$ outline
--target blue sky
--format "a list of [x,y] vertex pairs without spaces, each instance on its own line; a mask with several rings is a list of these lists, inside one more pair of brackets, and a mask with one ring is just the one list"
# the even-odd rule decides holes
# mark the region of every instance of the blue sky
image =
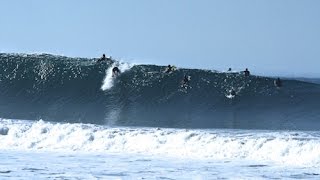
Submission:
[[99,57],[103,53],[128,62],[132,62],[164,65],[173,64],[182,67],[224,70],[230,67],[241,70],[247,67],[255,74],[264,75],[274,75],[320,77],[320,1],[314,0],[192,0],[116,0],[112,1],[101,0],[3,0],[0,3],[0,52],[9,52],[26,53],[41,52],[80,57]]

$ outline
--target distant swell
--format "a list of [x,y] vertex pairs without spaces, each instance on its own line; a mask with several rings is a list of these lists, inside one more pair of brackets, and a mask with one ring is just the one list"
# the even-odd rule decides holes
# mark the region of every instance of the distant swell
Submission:
[[[75,122],[124,126],[143,126],[189,128],[229,128],[262,129],[318,130],[320,126],[320,85],[292,80],[283,80],[283,87],[279,89],[274,86],[272,78],[254,76],[246,77],[240,73],[221,73],[203,70],[191,69],[180,69],[170,74],[163,73],[164,67],[153,65],[138,65],[131,67],[127,64],[111,61],[96,64],[95,59],[73,58],[45,54],[35,55],[11,54],[0,54],[0,117],[4,118],[53,121],[60,122]],[[113,80],[110,74],[112,66],[120,66],[124,72],[118,77]],[[185,74],[191,75],[190,87],[186,89],[180,87],[180,82]],[[235,98],[229,98],[231,89],[235,90],[237,94]]]

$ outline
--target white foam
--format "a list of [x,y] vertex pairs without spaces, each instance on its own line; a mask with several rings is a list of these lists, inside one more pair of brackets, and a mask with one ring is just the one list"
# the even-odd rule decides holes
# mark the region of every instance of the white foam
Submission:
[[243,159],[259,161],[274,162],[291,165],[301,165],[320,166],[320,143],[319,132],[313,135],[304,133],[274,132],[240,131],[228,130],[224,131],[214,130],[192,130],[170,129],[144,128],[110,128],[102,126],[82,124],[55,124],[39,121],[32,123],[2,123],[0,128],[4,129],[7,128],[8,132],[0,136],[0,149],[4,150],[9,149],[17,149],[21,150],[30,149],[36,149],[67,151],[85,151],[96,152],[121,153],[133,153],[151,155],[162,155],[181,158],[210,159]]
[[111,65],[106,71],[106,75],[103,81],[103,83],[101,89],[104,91],[109,89],[113,87],[113,85],[115,77],[112,77],[112,69],[116,66],[118,66],[119,69],[121,73],[122,73],[128,70],[133,66],[132,64],[124,63],[115,63]]

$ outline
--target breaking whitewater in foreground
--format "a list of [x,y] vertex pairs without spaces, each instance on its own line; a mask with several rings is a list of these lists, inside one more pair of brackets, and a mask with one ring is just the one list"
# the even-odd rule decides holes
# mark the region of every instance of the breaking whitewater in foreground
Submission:
[[[255,76],[247,77],[238,72],[224,73],[214,71],[191,69],[178,69],[171,73],[164,73],[165,67],[153,65],[131,65],[110,60],[96,64],[97,59],[73,58],[43,54],[38,55],[16,54],[0,54],[0,139],[0,178],[25,179],[46,178],[69,179],[141,179],[145,178],[168,179],[259,179],[263,178],[292,179],[320,179],[320,167],[320,85],[296,80],[283,80],[282,88],[274,87],[274,78]],[[181,81],[185,74],[192,77],[187,87],[181,87]],[[120,67],[121,75],[112,78],[112,70],[114,66]],[[231,95],[231,91],[236,92],[235,96]]]

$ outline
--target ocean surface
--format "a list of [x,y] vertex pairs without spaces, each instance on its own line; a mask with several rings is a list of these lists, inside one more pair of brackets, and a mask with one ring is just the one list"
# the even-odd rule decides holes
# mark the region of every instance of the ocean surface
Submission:
[[[274,83],[275,78],[254,75],[246,76],[241,72],[220,72],[213,70],[187,69],[179,68],[172,72],[165,74],[166,67],[154,65],[134,65],[110,59],[97,63],[98,59],[76,58],[46,54],[12,54],[0,53],[0,179],[320,179],[320,79],[298,79],[282,78],[282,87],[276,87]],[[118,66],[122,74],[113,77],[112,68]],[[184,85],[182,81],[185,75],[190,77],[190,81]]]

